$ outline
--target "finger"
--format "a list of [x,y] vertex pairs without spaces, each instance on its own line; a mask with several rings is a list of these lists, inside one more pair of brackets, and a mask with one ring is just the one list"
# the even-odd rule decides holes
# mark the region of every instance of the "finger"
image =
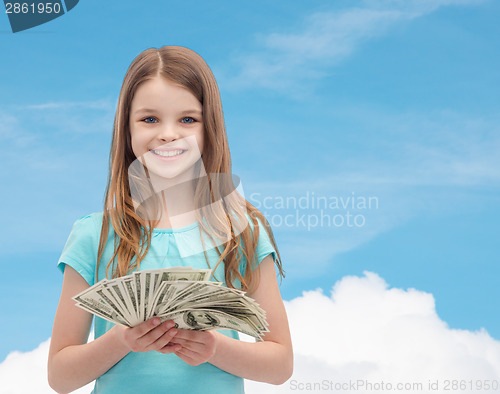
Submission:
[[158,317],[155,317],[142,323],[132,328],[131,328],[130,332],[137,338],[139,338],[145,335],[149,332],[155,328],[160,325],[161,321]]
[[174,353],[177,351],[181,350],[182,346],[178,344],[170,342],[168,344],[161,348],[157,350],[158,352],[166,354],[169,353]]
[[[151,331],[155,329],[160,326],[161,326],[161,322],[160,318],[156,317],[142,323],[138,326],[135,327],[139,328],[139,326],[142,333],[141,337],[148,334]],[[167,325],[169,327],[173,327],[176,323],[172,320],[168,320],[164,322],[163,321],[163,325]]]
[[[134,327],[130,328],[126,328],[123,332],[123,336],[125,341],[128,345],[132,351],[142,351],[142,345],[138,338],[142,338],[154,329],[158,327],[159,319],[155,318],[142,323]],[[144,343],[144,341],[141,342]]]
[[199,358],[199,353],[190,349],[183,347],[182,346],[180,350],[175,353],[177,353],[181,354],[194,360],[195,359]]
[[177,328],[171,328],[162,335],[159,338],[149,345],[150,350],[157,350],[162,348],[168,344],[169,344],[177,332]]
[[188,342],[187,340],[178,338],[177,335],[172,339],[171,343],[176,343],[183,346]]
[[[146,351],[154,350],[158,347],[154,347],[154,343],[163,336],[165,335],[165,333],[173,327],[174,323],[170,321],[168,321],[156,327],[141,337],[137,339],[137,343],[144,347]],[[167,339],[171,339],[172,335]],[[164,343],[165,345],[168,341]]]
[[206,336],[209,335],[207,332],[201,331],[191,330],[179,329],[177,335],[176,334],[176,339],[180,339],[187,340],[192,342],[205,343],[206,339]]
[[178,343],[183,348],[188,349],[194,352],[199,353],[204,349],[205,345],[200,343],[187,340],[179,340],[175,338],[176,343]]
[[196,360],[192,359],[191,357],[187,356],[183,353],[182,354],[182,349],[174,353],[177,355],[177,356],[187,363],[193,365],[191,364],[196,364]]

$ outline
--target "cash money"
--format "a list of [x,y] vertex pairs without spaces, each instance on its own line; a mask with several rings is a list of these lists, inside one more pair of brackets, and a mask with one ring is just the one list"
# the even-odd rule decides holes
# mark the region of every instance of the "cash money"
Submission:
[[162,269],[144,270],[110,280],[104,279],[73,297],[77,306],[97,316],[116,324],[132,327],[156,316],[162,321],[173,320],[178,328],[198,330],[223,329],[235,330],[262,340],[262,335],[269,331],[265,312],[256,301],[246,295],[243,291],[226,287],[219,282],[210,281],[212,269],[194,269],[190,267],[173,267]]

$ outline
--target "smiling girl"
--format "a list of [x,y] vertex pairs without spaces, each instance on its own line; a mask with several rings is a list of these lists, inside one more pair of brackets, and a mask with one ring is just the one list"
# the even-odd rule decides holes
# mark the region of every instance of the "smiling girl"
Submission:
[[[278,287],[276,271],[283,276],[280,256],[270,227],[264,216],[238,193],[232,181],[230,156],[218,88],[211,70],[200,56],[186,47],[168,46],[142,52],[131,64],[125,76],[118,102],[110,154],[110,167],[103,211],[82,217],[75,222],[58,263],[64,275],[61,295],[54,322],[48,362],[49,385],[59,393],[70,392],[95,380],[94,393],[242,393],[244,378],[281,385],[292,375],[293,355],[287,317]],[[175,266],[213,269],[213,278],[226,286],[242,289],[265,310],[269,329],[258,343],[240,341],[237,332],[230,330],[197,331],[177,329],[172,321],[162,322],[156,317],[131,328],[113,324],[96,316],[94,322],[94,340],[87,343],[94,315],[75,306],[72,297],[106,277],[120,277],[134,271]]]

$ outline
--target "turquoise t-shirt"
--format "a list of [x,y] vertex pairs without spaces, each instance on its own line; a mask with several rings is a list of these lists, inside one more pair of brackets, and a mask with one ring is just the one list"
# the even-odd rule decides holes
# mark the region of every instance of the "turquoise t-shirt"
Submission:
[[[243,379],[222,370],[209,363],[193,366],[186,363],[174,354],[164,354],[154,351],[148,352],[131,352],[95,381],[94,393],[134,393],[244,393]],[[140,264],[140,270],[181,266],[189,266],[195,268],[209,268],[202,250],[199,254],[200,236],[197,222],[189,226],[175,229],[154,229],[150,247],[146,257]],[[63,273],[66,263],[80,273],[91,287],[95,282],[95,272],[103,212],[83,216],[75,222],[58,262],[58,267]],[[277,255],[264,228],[259,222],[259,238],[256,253],[259,264],[267,255],[271,254],[276,262]],[[107,265],[113,255],[114,249],[114,230],[110,224],[107,243],[99,267],[99,280],[104,278]],[[99,317],[94,317],[94,337],[97,338],[109,330],[114,324]],[[219,255],[214,248],[207,251],[211,269],[215,267]],[[225,284],[223,262],[215,272],[215,279]],[[239,339],[237,331],[229,330],[218,330],[231,338]],[[240,270],[243,274],[246,261],[243,261]],[[249,220],[252,230],[254,224]]]

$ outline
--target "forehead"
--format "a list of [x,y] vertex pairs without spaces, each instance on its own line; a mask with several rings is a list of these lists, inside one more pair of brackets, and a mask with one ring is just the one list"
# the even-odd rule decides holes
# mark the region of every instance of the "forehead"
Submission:
[[188,109],[196,109],[201,111],[202,105],[198,100],[189,90],[182,86],[174,83],[162,77],[155,77],[144,82],[137,88],[132,101],[131,110],[134,111],[144,108],[160,109],[177,111],[182,111]]

